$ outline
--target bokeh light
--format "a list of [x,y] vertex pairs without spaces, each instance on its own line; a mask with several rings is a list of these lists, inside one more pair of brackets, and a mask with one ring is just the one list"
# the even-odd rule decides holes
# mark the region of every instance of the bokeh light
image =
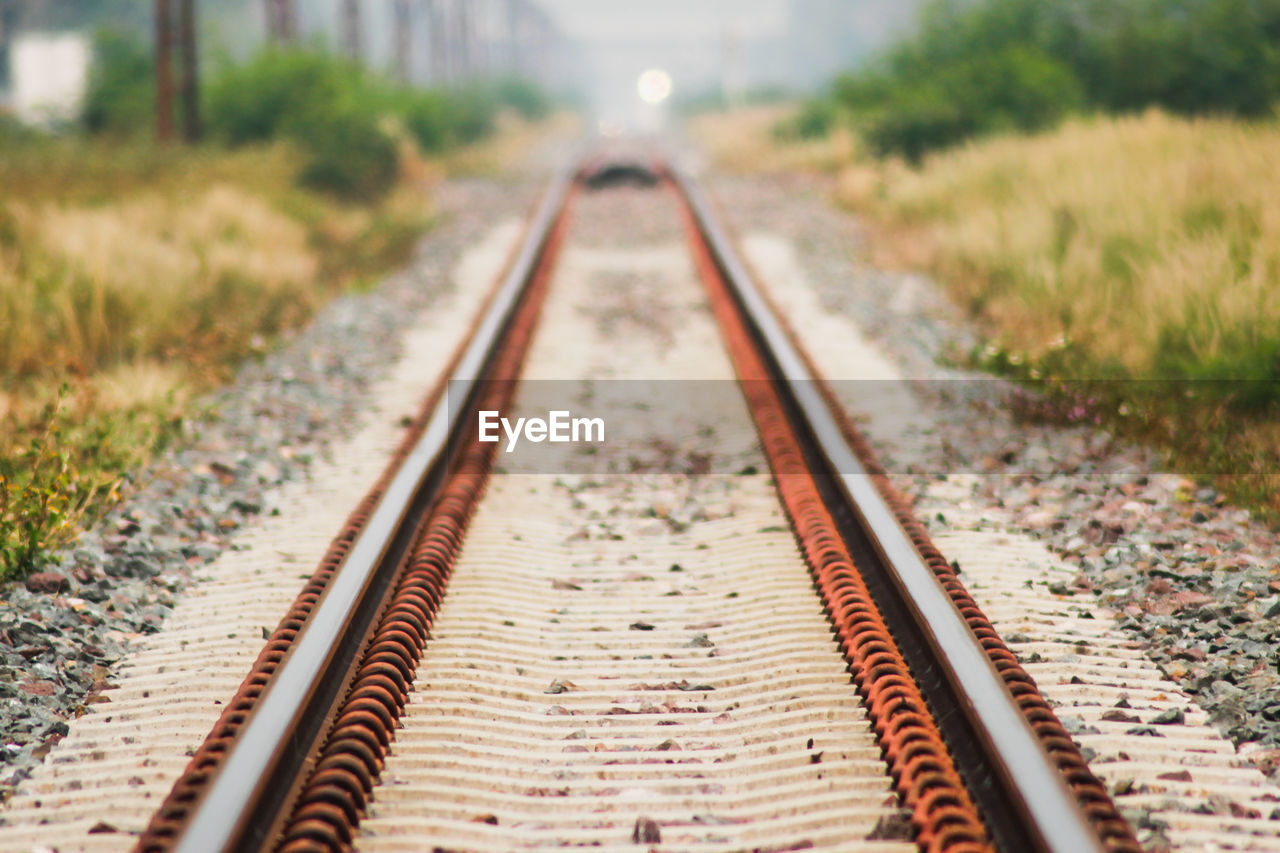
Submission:
[[661,104],[671,95],[673,87],[672,78],[665,70],[655,68],[644,71],[638,78],[637,87],[641,100],[648,104],[654,105]]

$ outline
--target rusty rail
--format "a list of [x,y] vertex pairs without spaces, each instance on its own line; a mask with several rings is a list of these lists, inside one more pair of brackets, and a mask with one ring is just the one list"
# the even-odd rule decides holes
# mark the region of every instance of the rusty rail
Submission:
[[[780,492],[858,681],[864,668],[899,667],[882,659],[896,645],[903,653],[949,749],[948,762],[938,763],[929,746],[928,725],[906,747],[892,739],[881,738],[896,775],[903,771],[897,751],[930,753],[923,777],[899,786],[925,834],[924,847],[943,835],[962,846],[982,844],[981,837],[955,832],[964,804],[952,794],[931,808],[919,786],[941,784],[954,760],[997,846],[1002,850],[1059,853],[1141,849],[1131,831],[1042,698],[1027,704],[1014,696],[1009,685],[1035,688],[954,577],[942,577],[921,552],[928,539],[916,524],[908,535],[891,495],[882,494],[880,471],[868,468],[849,440],[851,427],[753,279],[702,191],[686,172],[674,172],[673,179],[687,205],[695,254],[704,254],[704,273],[731,350],[739,349],[736,361],[764,442],[774,464]],[[893,679],[883,687],[892,699],[882,699],[879,686],[861,684],[874,712],[878,703],[914,707],[914,692]],[[773,436],[782,417],[788,424],[781,437]],[[813,506],[819,493],[829,517]],[[988,630],[982,640],[974,630],[983,624]],[[868,651],[880,656],[880,661],[862,659]],[[849,647],[866,642],[867,651]]]
[[286,817],[318,742],[326,735],[341,700],[348,694],[367,635],[386,606],[387,593],[405,560],[428,509],[437,501],[452,445],[465,434],[477,392],[505,342],[505,335],[547,248],[572,183],[572,171],[558,177],[541,204],[520,251],[454,369],[448,393],[442,393],[415,446],[404,459],[325,588],[284,659],[279,663],[213,776],[184,817],[182,832],[171,843],[181,853],[259,849],[273,840]]

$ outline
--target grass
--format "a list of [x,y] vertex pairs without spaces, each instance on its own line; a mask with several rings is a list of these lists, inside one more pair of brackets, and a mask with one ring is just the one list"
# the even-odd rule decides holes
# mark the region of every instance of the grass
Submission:
[[265,350],[279,334],[304,323],[334,294],[364,286],[404,262],[431,219],[426,185],[435,174],[420,158],[406,157],[398,187],[377,203],[344,203],[297,187],[295,152],[286,144],[239,150],[169,148],[71,139],[43,139],[0,146],[0,363],[0,579],[19,577],[40,566],[46,555],[114,501],[127,477],[175,435],[192,395],[226,380],[239,362]]
[[810,139],[781,139],[774,130],[795,119],[802,108],[786,104],[768,104],[724,112],[707,112],[690,117],[687,132],[720,167],[740,173],[802,171],[833,171],[856,157],[859,150],[856,138],[845,127],[836,127],[830,134]]
[[540,120],[531,121],[512,109],[498,111],[495,117],[495,133],[472,144],[446,152],[440,157],[440,164],[450,175],[467,176],[500,177],[527,162],[529,152],[547,148],[550,144],[562,148],[565,141],[580,138],[582,133],[580,116],[568,111],[555,112]]
[[[1238,502],[1280,521],[1280,272],[1280,122],[1186,118],[1154,111],[1128,117],[1075,119],[1048,133],[991,138],[924,158],[920,166],[855,154],[843,160],[834,183],[839,201],[867,218],[874,262],[886,266],[929,270],[988,338],[973,359],[991,369],[1039,383],[1050,391],[1051,405],[1038,411],[1068,420],[1086,419],[1164,450],[1170,465],[1214,481]],[[786,162],[786,144],[758,131],[748,140],[739,125],[727,165]]]
[[1152,112],[1138,117],[1074,121],[1055,132],[1033,137],[1004,137],[932,157],[917,171],[890,163],[880,169],[880,181],[857,189],[846,176],[843,200],[895,228],[922,232],[933,254],[930,265],[941,274],[954,295],[987,325],[1000,349],[1020,354],[1028,361],[1051,359],[1083,376],[1127,378],[1204,378],[1277,379],[1275,355],[1280,336],[1280,174],[1275,167],[1280,125],[1211,119],[1187,120]]

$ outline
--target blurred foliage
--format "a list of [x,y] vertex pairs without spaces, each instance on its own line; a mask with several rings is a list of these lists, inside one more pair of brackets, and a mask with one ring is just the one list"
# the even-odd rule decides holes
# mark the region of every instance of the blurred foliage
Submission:
[[395,107],[408,96],[393,97],[390,85],[346,59],[322,52],[266,49],[243,65],[228,67],[215,76],[207,88],[207,125],[211,136],[233,146],[287,139],[304,152],[306,162],[299,176],[303,185],[352,200],[372,200],[384,194],[395,182],[399,158],[396,143],[383,125],[386,109]]
[[361,101],[371,106],[369,96],[370,81],[358,66],[340,57],[312,51],[288,51],[267,48],[243,65],[226,67],[212,77],[206,87],[207,121],[212,136],[233,146],[268,141],[284,137],[305,138],[327,111],[340,102]]
[[440,91],[422,90],[406,94],[401,114],[406,129],[425,153],[441,153],[455,143],[455,128],[460,124],[453,114],[456,108],[453,100]]
[[545,91],[530,81],[515,77],[508,77],[497,80],[493,85],[493,96],[498,106],[511,109],[523,118],[530,121],[540,120],[549,116],[553,108],[552,100]]
[[91,133],[121,136],[133,135],[154,127],[155,100],[153,62],[149,48],[137,39],[117,31],[104,29],[96,34],[94,44],[94,61],[83,108],[83,122]]
[[[480,82],[456,91],[421,89],[399,85],[341,56],[319,50],[266,48],[242,64],[227,64],[211,73],[204,89],[206,130],[214,142],[233,147],[285,140],[297,148],[305,162],[298,176],[303,185],[355,202],[378,199],[394,185],[399,165],[398,133],[404,130],[425,153],[442,153],[460,145],[478,141],[493,132],[497,113],[507,109],[530,121],[546,117],[553,107],[550,97],[534,84],[513,77]],[[153,66],[148,48],[125,36],[103,30],[95,41],[96,62],[84,114],[86,129],[95,134],[143,136],[153,128],[154,95]]]
[[38,142],[44,138],[44,133],[9,116],[0,113],[0,148],[19,147],[24,147]]
[[345,199],[372,201],[382,197],[395,183],[398,171],[398,151],[396,143],[382,128],[376,112],[356,102],[344,102],[336,105],[314,117],[307,125],[309,132],[305,142],[310,156],[299,176],[304,186],[331,193]]
[[686,116],[695,116],[712,112],[722,112],[735,107],[756,107],[781,104],[793,101],[797,97],[795,92],[780,85],[763,85],[749,89],[744,93],[738,103],[732,103],[721,86],[691,91],[677,90],[672,100],[672,109],[676,114]]
[[837,123],[839,111],[835,103],[827,99],[812,99],[805,102],[796,113],[774,126],[774,137],[781,141],[793,141],[819,139],[828,135]]
[[1157,106],[1182,114],[1264,115],[1280,97],[1280,0],[936,0],[925,9],[917,33],[888,52],[876,66],[841,77],[835,88],[835,101],[854,115],[874,151],[919,160],[925,153],[979,135],[1010,130],[1034,131],[1057,123],[1063,116],[1083,110],[1126,112]]
[[[0,116],[0,508],[0,581],[18,577],[45,564],[47,556],[117,499],[121,485],[177,432],[190,395],[221,383],[243,359],[261,355],[281,333],[301,325],[332,295],[368,285],[406,262],[431,221],[425,190],[436,169],[418,151],[454,156],[493,131],[503,110],[534,120],[549,114],[552,104],[539,89],[518,80],[493,80],[450,92],[407,88],[330,53],[265,49],[241,64],[213,61],[205,71],[204,105],[208,142],[199,146],[155,145],[154,63],[143,29],[132,34],[98,31],[81,133],[47,133]],[[71,2],[35,0],[52,16],[72,8]],[[103,0],[103,8],[132,8],[133,0]]]

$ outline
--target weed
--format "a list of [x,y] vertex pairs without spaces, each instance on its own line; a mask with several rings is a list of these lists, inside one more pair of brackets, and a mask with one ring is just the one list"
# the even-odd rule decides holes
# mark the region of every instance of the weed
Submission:
[[67,542],[75,532],[77,524],[97,492],[104,489],[114,498],[117,485],[109,479],[86,473],[74,464],[74,455],[65,443],[63,431],[67,422],[63,404],[68,389],[65,385],[57,399],[48,405],[26,432],[26,439],[0,456],[0,581],[19,577],[37,569],[44,563],[50,550]]

